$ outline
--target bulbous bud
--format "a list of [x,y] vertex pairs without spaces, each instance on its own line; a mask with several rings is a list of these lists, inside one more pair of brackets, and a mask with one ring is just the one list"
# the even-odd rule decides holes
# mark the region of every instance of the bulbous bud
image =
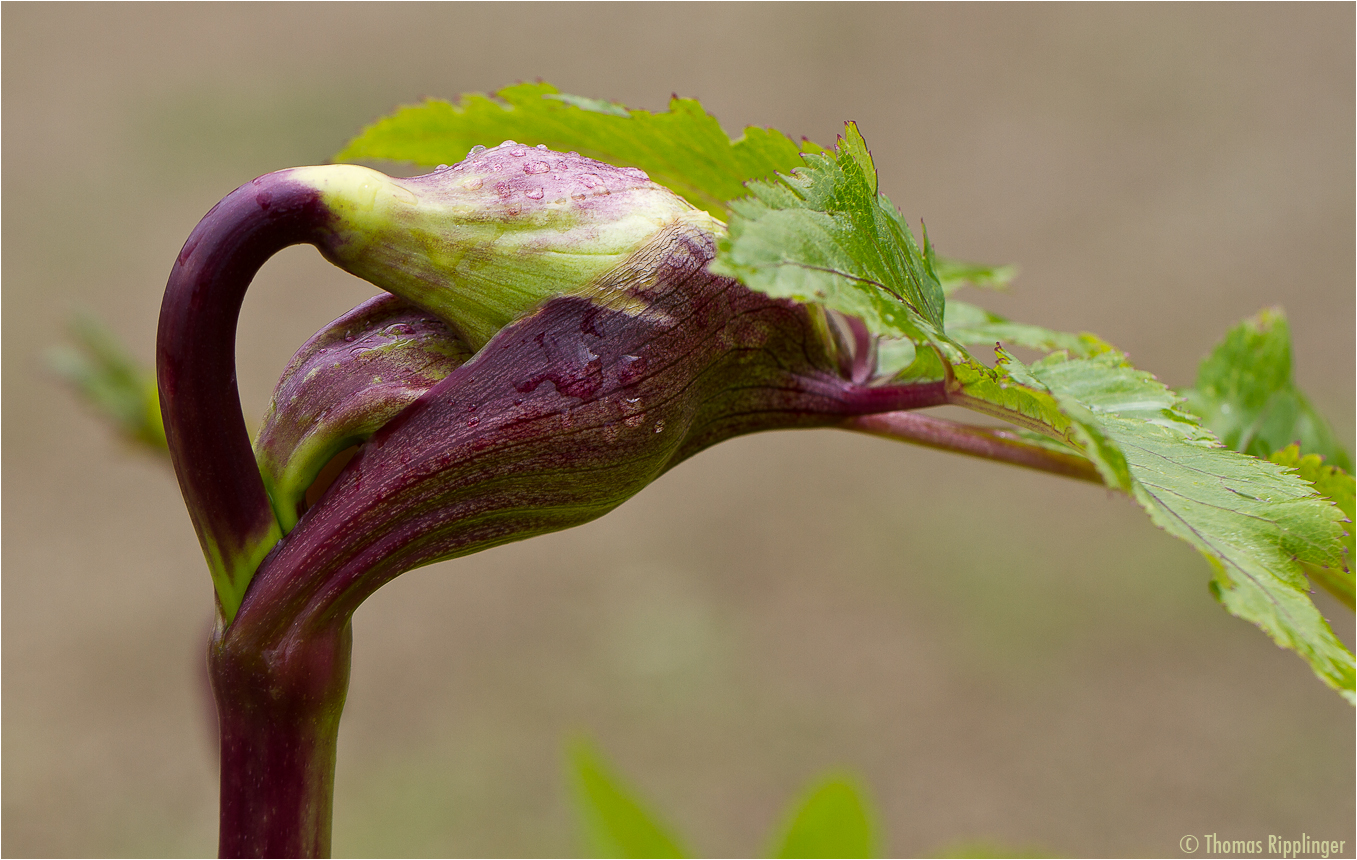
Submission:
[[633,168],[619,168],[572,153],[564,154],[507,142],[491,149],[478,147],[461,163],[418,177],[394,178],[364,167],[340,164],[287,170],[287,179],[314,188],[330,215],[325,238],[318,244],[327,259],[378,286],[440,316],[475,350],[484,345],[497,331],[547,299],[560,295],[585,294],[606,273],[622,264],[660,232],[686,223],[711,233],[722,224]]
[[335,320],[307,341],[294,356],[279,381],[255,443],[255,452],[266,489],[284,534],[290,531],[299,517],[306,492],[327,462],[346,447],[362,442],[468,359],[472,351],[452,334],[444,323],[392,295],[372,298]]

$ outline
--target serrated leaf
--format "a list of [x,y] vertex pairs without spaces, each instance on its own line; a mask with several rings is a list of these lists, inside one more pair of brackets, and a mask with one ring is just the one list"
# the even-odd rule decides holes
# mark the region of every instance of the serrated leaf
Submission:
[[839,775],[823,778],[810,789],[793,811],[772,855],[778,858],[865,858],[875,856],[876,841],[868,802],[854,778]]
[[1320,456],[1315,454],[1302,455],[1298,445],[1293,444],[1271,454],[1270,460],[1278,465],[1295,470],[1298,477],[1313,486],[1318,493],[1332,501],[1345,516],[1343,543],[1346,558],[1342,566],[1307,565],[1306,572],[1342,601],[1350,608],[1354,608],[1355,585],[1352,564],[1354,553],[1354,514],[1357,491],[1353,476],[1337,466],[1325,464]]
[[1115,443],[1110,441],[1094,415],[1076,399],[1062,392],[1052,391],[1012,355],[999,348],[997,364],[993,370],[971,360],[954,366],[954,377],[959,389],[953,396],[958,404],[1011,422],[1032,431],[1043,433],[1077,449],[1093,462],[1104,482],[1110,487],[1130,492],[1131,480],[1125,459]]
[[688,856],[678,841],[636,797],[636,793],[614,774],[590,744],[579,740],[572,747],[570,753],[572,777],[577,808],[588,844],[589,856],[629,858],[676,858]]
[[337,161],[378,159],[410,162],[429,167],[460,162],[474,145],[495,145],[508,138],[529,145],[544,144],[555,151],[575,151],[600,161],[644,170],[652,180],[675,191],[696,206],[724,219],[727,201],[745,194],[743,182],[800,167],[802,148],[816,153],[822,149],[806,140],[800,145],[778,130],[750,127],[734,141],[696,100],[674,97],[666,112],[632,111],[616,103],[563,94],[546,82],[519,83],[499,90],[493,99],[479,94],[465,94],[456,105],[436,98],[402,108],[364,130],[335,157]]
[[901,214],[885,196],[878,193],[876,172],[866,145],[854,124],[849,123],[835,153],[806,154],[804,167],[773,180],[752,182],[747,186],[752,196],[732,202],[729,235],[721,240],[711,271],[736,278],[751,288],[772,296],[817,303],[861,319],[873,334],[937,343],[943,341],[944,298],[926,236],[921,250]]
[[1010,321],[1001,316],[964,302],[948,301],[945,316],[946,334],[962,345],[992,345],[998,342],[1045,352],[1065,351],[1076,357],[1088,357],[1113,348],[1095,335],[1085,332],[1077,333],[1061,332],[1038,326]]
[[1302,655],[1321,679],[1354,701],[1354,661],[1310,599],[1302,565],[1332,566],[1341,562],[1341,512],[1300,479],[1274,464],[1223,448],[1192,416],[1178,409],[1178,398],[1153,377],[1128,365],[1120,354],[1111,351],[1088,359],[1065,360],[1059,353],[1031,366],[1030,373],[1050,390],[1083,404],[1096,418],[1104,433],[1124,454],[1133,481],[1132,494],[1159,527],[1195,546],[1213,566],[1212,590],[1228,611],[1261,627],[1278,644]]
[[1354,466],[1350,454],[1337,442],[1329,426],[1294,384],[1292,377],[1292,353],[1288,322],[1280,308],[1266,309],[1232,329],[1200,365],[1195,388],[1185,393],[1191,410],[1230,448],[1264,458],[1289,444],[1298,443],[1303,454],[1317,454],[1350,473]]

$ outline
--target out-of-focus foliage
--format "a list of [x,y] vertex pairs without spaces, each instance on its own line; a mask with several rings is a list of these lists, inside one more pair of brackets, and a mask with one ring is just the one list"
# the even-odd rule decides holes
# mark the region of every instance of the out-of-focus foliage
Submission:
[[877,856],[877,843],[868,801],[852,777],[840,774],[827,777],[815,784],[795,808],[772,853],[776,858],[863,858]]
[[1353,470],[1352,457],[1336,440],[1329,425],[1295,386],[1292,376],[1292,347],[1287,319],[1280,308],[1268,308],[1234,327],[1200,365],[1195,387],[1185,392],[1189,407],[1229,448],[1263,458],[1295,442],[1303,454],[1317,454],[1350,474]]
[[123,437],[138,446],[163,454],[168,453],[154,373],[134,360],[112,334],[92,316],[79,315],[68,324],[73,344],[54,347],[46,357],[53,370],[74,387],[95,410],[112,424]]
[[[578,740],[570,749],[570,770],[577,812],[589,856],[639,858],[690,856],[682,849],[682,843],[648,810],[634,789],[624,783],[609,767],[590,743]],[[835,773],[818,778],[788,810],[771,844],[771,856],[781,858],[862,858],[876,856],[878,844],[870,801],[851,774]]]
[[637,798],[637,794],[613,774],[594,748],[585,741],[577,741],[570,751],[571,774],[577,809],[589,856],[623,858],[671,858],[688,856],[678,841]]

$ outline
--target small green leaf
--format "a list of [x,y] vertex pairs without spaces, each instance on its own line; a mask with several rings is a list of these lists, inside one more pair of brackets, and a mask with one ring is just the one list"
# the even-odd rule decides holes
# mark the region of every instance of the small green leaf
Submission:
[[507,139],[560,151],[574,150],[585,156],[621,167],[637,167],[699,208],[724,218],[727,201],[745,194],[744,182],[801,166],[800,151],[821,151],[807,140],[800,145],[776,130],[751,127],[733,141],[695,99],[673,98],[667,111],[655,113],[628,109],[616,103],[559,93],[552,85],[539,81],[508,86],[491,98],[478,94],[465,94],[457,104],[435,99],[405,107],[367,128],[335,157],[337,161],[378,159],[410,162],[429,167],[460,162],[474,145],[493,146]]
[[949,301],[946,308],[945,321],[947,335],[959,343],[966,345],[992,345],[998,342],[1048,353],[1063,350],[1076,357],[1089,357],[1112,348],[1109,344],[1092,334],[1085,332],[1075,334],[1012,321],[968,303]]
[[788,175],[747,184],[751,196],[733,202],[728,236],[719,242],[717,259],[709,267],[713,272],[737,278],[748,287],[772,296],[812,302],[861,319],[873,334],[934,342],[943,342],[944,295],[936,274],[926,234],[922,251],[900,213],[877,188],[877,175],[864,141],[854,124],[849,123],[835,154],[804,154],[805,166]]
[[1306,454],[1318,454],[1328,462],[1350,472],[1354,469],[1351,456],[1336,440],[1328,424],[1294,385],[1292,374],[1292,350],[1287,319],[1279,307],[1264,310],[1236,326],[1200,365],[1195,388],[1185,393],[1191,410],[1230,448],[1262,458],[1294,442]]
[[1345,533],[1342,539],[1345,553],[1344,563],[1340,566],[1323,566],[1308,564],[1305,569],[1312,579],[1318,581],[1351,609],[1354,605],[1354,575],[1352,569],[1354,550],[1354,510],[1356,506],[1353,498],[1357,493],[1353,476],[1336,466],[1325,464],[1319,455],[1311,454],[1302,456],[1298,445],[1293,444],[1271,454],[1271,461],[1281,466],[1295,470],[1298,477],[1312,485],[1316,491],[1333,502],[1346,517]]
[[946,259],[939,259],[936,268],[937,274],[944,293],[948,296],[965,286],[993,290],[1006,290],[1017,275],[1017,267],[1012,265],[991,266]]
[[110,332],[94,317],[80,316],[70,321],[69,330],[77,346],[55,348],[48,355],[49,365],[70,384],[129,440],[162,454],[168,453],[154,372],[138,364]]
[[632,790],[613,774],[594,748],[585,741],[577,741],[571,748],[570,755],[575,798],[591,856],[626,858],[677,858],[687,856],[677,839],[645,809]]
[[855,779],[846,775],[835,775],[820,779],[801,800],[791,814],[772,856],[780,858],[865,858],[875,856],[876,840],[868,801]]

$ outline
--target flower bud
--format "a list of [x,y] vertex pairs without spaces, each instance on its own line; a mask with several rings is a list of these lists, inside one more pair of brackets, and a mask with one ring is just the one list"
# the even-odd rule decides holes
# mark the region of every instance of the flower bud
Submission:
[[284,534],[295,526],[306,491],[326,463],[344,448],[367,439],[403,409],[468,359],[472,353],[441,321],[391,295],[381,295],[362,304],[332,322],[300,347],[281,377],[254,446],[265,486]]
[[331,218],[320,250],[335,264],[441,317],[475,350],[485,344],[498,330],[550,297],[585,292],[601,277],[624,262],[661,231],[683,222],[713,232],[721,223],[633,168],[619,168],[572,153],[565,154],[508,142],[493,148],[476,147],[464,162],[421,176],[400,179],[358,166],[339,164],[286,171],[288,179],[316,189]]

